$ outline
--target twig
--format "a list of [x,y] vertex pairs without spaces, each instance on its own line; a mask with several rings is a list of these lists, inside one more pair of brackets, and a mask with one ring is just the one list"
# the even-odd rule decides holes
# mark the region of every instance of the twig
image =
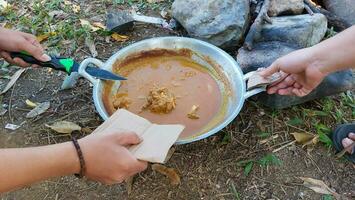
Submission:
[[263,4],[259,13],[257,17],[251,27],[245,39],[244,47],[249,50],[251,50],[252,49],[255,38],[259,35],[263,25],[265,21],[266,22],[271,24],[272,22],[271,18],[269,17],[267,13],[269,9],[270,5],[270,0],[264,0]]
[[291,145],[295,143],[297,141],[292,141],[288,143],[274,150],[273,149],[273,153],[275,153]]
[[294,188],[294,186],[290,186],[278,183],[273,183],[275,182],[268,181],[264,179],[259,178],[255,176],[253,177],[264,182],[274,185],[282,187]]
[[15,82],[12,88],[12,89],[9,102],[9,111],[8,109],[9,116],[11,123],[13,123],[12,112],[12,101],[14,89],[16,85],[16,82]]
[[304,6],[306,11],[309,13],[307,14],[314,15],[314,13],[310,7],[306,4]]

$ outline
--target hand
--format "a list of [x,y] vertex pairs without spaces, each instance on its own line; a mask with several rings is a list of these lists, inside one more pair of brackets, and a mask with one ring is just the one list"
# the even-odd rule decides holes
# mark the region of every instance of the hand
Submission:
[[146,169],[147,167],[147,162],[139,161],[128,151],[127,147],[137,144],[141,142],[140,138],[135,133],[117,133],[109,134],[103,133],[101,134],[94,134],[83,138],[78,141],[81,147],[86,165],[86,171],[85,175],[90,179],[96,180],[106,184],[120,183],[131,176]]
[[2,57],[8,62],[12,64],[18,65],[22,67],[26,67],[30,66],[30,64],[25,62],[21,59],[20,58],[16,58],[12,59],[9,53],[10,52],[15,52],[26,51],[37,59],[44,62],[50,60],[50,57],[48,55],[44,54],[44,50],[40,44],[37,40],[36,37],[30,34],[3,28],[0,28],[0,56]]
[[283,75],[281,81],[280,81],[269,86],[267,90],[268,94],[290,95],[294,95],[302,97],[308,94],[321,83],[321,82],[327,74],[320,71],[320,64],[316,62],[312,54],[312,50],[310,48],[306,49],[302,49],[291,53],[278,59],[269,67],[264,70],[260,71],[259,74],[264,77],[267,77],[275,73],[280,71]]

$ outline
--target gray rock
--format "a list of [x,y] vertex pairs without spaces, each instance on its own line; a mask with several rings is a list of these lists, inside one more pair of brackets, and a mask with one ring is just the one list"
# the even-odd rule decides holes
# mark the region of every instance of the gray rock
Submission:
[[288,1],[282,0],[270,0],[270,6],[268,11],[268,15],[271,16],[275,16],[287,14],[293,14],[295,15],[302,14],[304,9],[304,0],[286,0]]
[[175,0],[172,6],[172,16],[186,29],[190,36],[206,41],[223,48],[228,48],[237,46],[242,39],[248,25],[250,11],[249,4],[249,0]]
[[252,51],[249,51],[243,48],[239,49],[237,57],[237,61],[240,65],[244,73],[248,73],[248,72],[257,70],[259,68],[263,67],[267,67],[272,64],[275,60],[282,56],[287,54],[297,49],[297,47],[284,43],[276,41],[272,42],[262,42],[254,44]]
[[295,45],[301,48],[312,46],[320,42],[323,38],[327,30],[327,21],[326,17],[322,14],[316,14],[312,15],[304,14],[305,15],[288,16],[276,17],[272,17],[273,23],[263,25],[261,32],[260,37],[256,38],[255,42],[279,41],[288,43],[292,45]]
[[323,0],[323,2],[325,6],[326,9],[342,19],[346,22],[350,24],[355,25],[355,0]]
[[318,87],[308,95],[304,97],[288,96],[274,95],[269,95],[265,93],[261,94],[255,97],[259,102],[269,107],[281,109],[284,108],[299,104],[319,98],[336,94],[349,90],[353,90],[355,87],[355,79],[353,74],[351,70],[344,71],[338,72],[328,75]]

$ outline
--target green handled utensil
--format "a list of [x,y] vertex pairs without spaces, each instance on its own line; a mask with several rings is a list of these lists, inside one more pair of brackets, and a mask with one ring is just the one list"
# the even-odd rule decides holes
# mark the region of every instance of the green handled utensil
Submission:
[[[20,58],[24,60],[26,62],[32,64],[36,64],[40,66],[45,67],[54,68],[52,69],[63,71],[70,75],[73,72],[78,72],[79,70],[80,64],[76,62],[72,59],[70,58],[51,56],[51,60],[46,62],[43,62],[35,58],[26,52],[11,52],[10,54],[12,58]],[[127,80],[126,78],[115,74],[106,70],[105,70],[95,67],[88,66],[85,70],[88,74],[99,79],[108,80]]]

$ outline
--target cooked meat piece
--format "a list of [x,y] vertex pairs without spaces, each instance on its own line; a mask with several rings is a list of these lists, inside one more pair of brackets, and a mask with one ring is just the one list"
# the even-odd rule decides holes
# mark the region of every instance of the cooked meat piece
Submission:
[[162,87],[153,87],[150,91],[148,95],[146,100],[147,100],[146,104],[143,107],[143,109],[147,109],[151,111],[152,112],[161,114],[166,113],[170,113],[176,106],[176,100],[175,96],[168,88]]

